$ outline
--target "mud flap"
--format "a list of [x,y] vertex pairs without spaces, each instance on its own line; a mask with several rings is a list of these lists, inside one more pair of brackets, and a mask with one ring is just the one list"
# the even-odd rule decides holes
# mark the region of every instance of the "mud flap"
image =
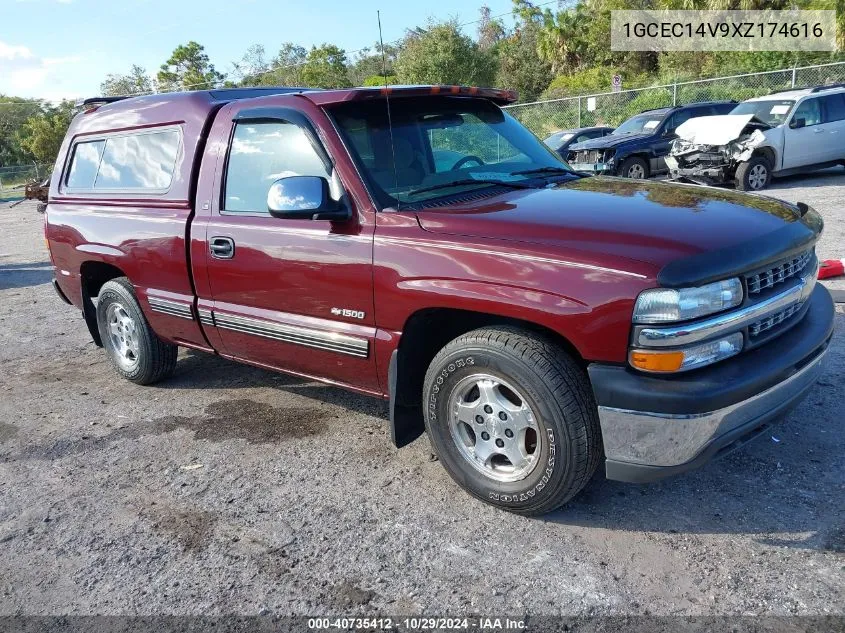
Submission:
[[96,310],[96,306],[91,298],[83,288],[82,299],[82,313],[92,339],[96,346],[103,347],[97,323]]
[[392,442],[397,448],[401,448],[409,444],[422,435],[425,430],[421,403],[408,403],[405,396],[408,390],[400,382],[398,371],[399,364],[398,360],[399,350],[394,350],[390,357],[388,382],[389,392],[389,410]]

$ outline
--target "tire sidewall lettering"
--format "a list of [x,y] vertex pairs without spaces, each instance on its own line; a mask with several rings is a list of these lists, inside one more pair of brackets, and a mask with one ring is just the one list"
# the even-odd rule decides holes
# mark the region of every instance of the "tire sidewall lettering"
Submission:
[[540,480],[528,490],[517,493],[509,494],[504,494],[492,491],[487,494],[490,500],[506,503],[517,503],[531,500],[538,493],[544,489],[553,475],[556,462],[556,439],[553,429],[546,429],[546,435],[549,445],[549,454],[546,467]]
[[441,391],[441,387],[449,375],[460,369],[475,365],[474,357],[468,356],[451,362],[442,370],[435,380],[432,386],[428,404],[428,409],[429,419],[433,422],[437,420],[437,407],[438,395]]

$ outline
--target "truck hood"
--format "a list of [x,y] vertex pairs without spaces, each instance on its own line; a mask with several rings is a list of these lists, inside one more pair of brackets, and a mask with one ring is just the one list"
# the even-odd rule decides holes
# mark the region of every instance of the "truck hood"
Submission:
[[[668,263],[720,250],[728,252],[803,220],[798,208],[768,197],[693,185],[642,181],[598,176],[557,184],[547,188],[511,191],[480,202],[476,201],[419,211],[417,215],[421,227],[429,232],[523,244],[501,248],[529,248],[528,244],[543,245],[543,252],[561,254],[573,260],[613,262],[615,267],[654,275]],[[816,230],[795,226],[802,239],[815,239]],[[782,248],[768,238],[768,248]],[[787,231],[793,238],[796,231]]]
[[697,145],[713,145],[717,146],[726,145],[740,136],[754,117],[753,114],[722,115],[708,116],[689,119],[676,128],[676,135],[681,139]]
[[607,136],[570,145],[568,150],[572,151],[602,149],[615,148],[621,145],[631,142],[637,142],[653,136],[652,134],[646,133],[644,134],[611,134]]

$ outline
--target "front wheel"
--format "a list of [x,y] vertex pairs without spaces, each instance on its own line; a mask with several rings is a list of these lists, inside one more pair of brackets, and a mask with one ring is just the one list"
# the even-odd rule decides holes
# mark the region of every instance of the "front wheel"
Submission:
[[643,179],[647,178],[649,174],[648,169],[648,165],[644,159],[635,156],[628,158],[622,162],[619,168],[618,175],[623,177],[635,179]]
[[598,465],[602,452],[597,411],[586,374],[571,357],[549,340],[517,328],[493,327],[472,331],[450,342],[436,355],[427,372],[424,387],[425,424],[431,441],[442,463],[454,480],[471,494],[493,505],[519,514],[538,515],[555,510],[576,495],[586,484]]
[[96,312],[98,328],[103,345],[116,371],[127,380],[143,385],[155,383],[169,376],[175,369],[178,349],[175,345],[162,341],[151,328],[143,314],[136,298],[131,284],[124,276],[107,282],[103,285],[98,296]]
[[735,174],[736,188],[743,191],[758,191],[767,187],[770,182],[771,176],[771,168],[767,160],[761,156],[754,156],[749,161],[741,163],[738,167]]

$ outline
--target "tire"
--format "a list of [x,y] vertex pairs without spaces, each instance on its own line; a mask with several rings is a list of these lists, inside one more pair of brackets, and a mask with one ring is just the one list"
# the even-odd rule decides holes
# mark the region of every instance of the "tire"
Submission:
[[735,174],[736,189],[743,191],[759,191],[764,189],[771,183],[771,167],[767,159],[761,156],[753,156],[749,161],[741,163],[738,167]]
[[618,170],[617,175],[628,178],[637,179],[644,179],[649,177],[649,170],[647,162],[643,159],[639,157],[634,156],[626,159],[622,162]]
[[177,346],[161,340],[150,327],[138,303],[131,284],[127,278],[121,277],[106,282],[102,287],[98,296],[96,311],[97,324],[103,345],[116,371],[123,377],[132,382],[142,385],[153,384],[171,375],[175,368],[178,350]]
[[[448,343],[433,359],[426,374],[423,390],[425,426],[434,449],[450,476],[470,494],[494,506],[523,515],[541,515],[557,509],[581,491],[597,468],[603,453],[597,410],[587,376],[571,357],[549,340],[518,328],[502,326],[474,330]],[[489,449],[496,453],[481,463]],[[510,461],[505,455],[506,451],[516,457]]]

